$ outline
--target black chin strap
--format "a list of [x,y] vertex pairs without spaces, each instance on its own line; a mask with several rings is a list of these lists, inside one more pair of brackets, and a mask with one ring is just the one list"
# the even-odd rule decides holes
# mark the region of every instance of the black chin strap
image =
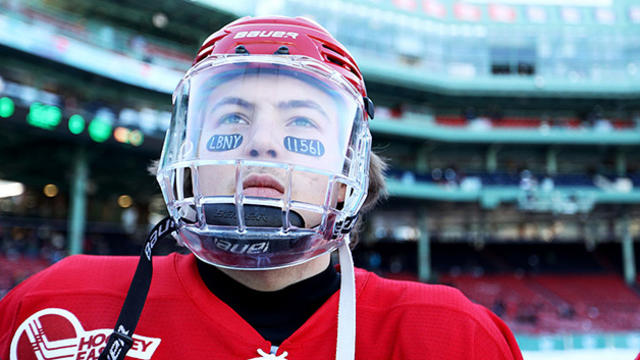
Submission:
[[168,235],[178,228],[170,217],[166,217],[155,226],[148,236],[144,244],[135,273],[119,316],[113,332],[110,336],[106,346],[99,356],[99,360],[123,360],[133,343],[132,337],[147,297],[151,282],[152,274],[152,250],[158,240]]

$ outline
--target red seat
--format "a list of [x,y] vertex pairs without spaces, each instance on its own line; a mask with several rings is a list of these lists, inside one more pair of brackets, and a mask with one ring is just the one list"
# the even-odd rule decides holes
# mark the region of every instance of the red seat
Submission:
[[460,116],[452,115],[439,115],[435,117],[436,123],[443,126],[454,126],[458,127],[467,126],[467,121],[464,117]]
[[498,120],[492,120],[493,126],[498,127],[504,127],[527,128],[536,128],[540,126],[542,122],[540,118],[534,117],[504,117]]

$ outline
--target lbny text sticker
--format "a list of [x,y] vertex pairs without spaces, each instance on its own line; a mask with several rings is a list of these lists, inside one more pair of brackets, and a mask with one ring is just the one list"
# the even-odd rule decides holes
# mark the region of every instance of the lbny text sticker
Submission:
[[323,155],[325,151],[323,144],[319,140],[309,139],[303,139],[290,136],[286,136],[284,139],[284,145],[287,150],[301,154],[319,157]]
[[227,151],[235,149],[240,146],[243,140],[243,136],[239,134],[228,134],[226,135],[213,135],[207,143],[207,150],[216,152]]

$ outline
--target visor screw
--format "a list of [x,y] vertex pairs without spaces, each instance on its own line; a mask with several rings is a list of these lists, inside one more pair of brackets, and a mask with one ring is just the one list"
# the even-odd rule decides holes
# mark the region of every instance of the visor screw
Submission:
[[290,54],[289,50],[287,46],[280,46],[274,54],[279,55],[288,55]]
[[238,45],[235,49],[235,53],[238,54],[249,54],[249,52],[244,45]]

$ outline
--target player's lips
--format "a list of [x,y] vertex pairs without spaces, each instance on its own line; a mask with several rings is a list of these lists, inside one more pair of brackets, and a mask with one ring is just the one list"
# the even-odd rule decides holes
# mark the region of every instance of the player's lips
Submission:
[[243,194],[246,196],[266,197],[275,198],[281,198],[283,195],[285,190],[283,185],[273,176],[266,174],[254,174],[247,177],[243,182]]

